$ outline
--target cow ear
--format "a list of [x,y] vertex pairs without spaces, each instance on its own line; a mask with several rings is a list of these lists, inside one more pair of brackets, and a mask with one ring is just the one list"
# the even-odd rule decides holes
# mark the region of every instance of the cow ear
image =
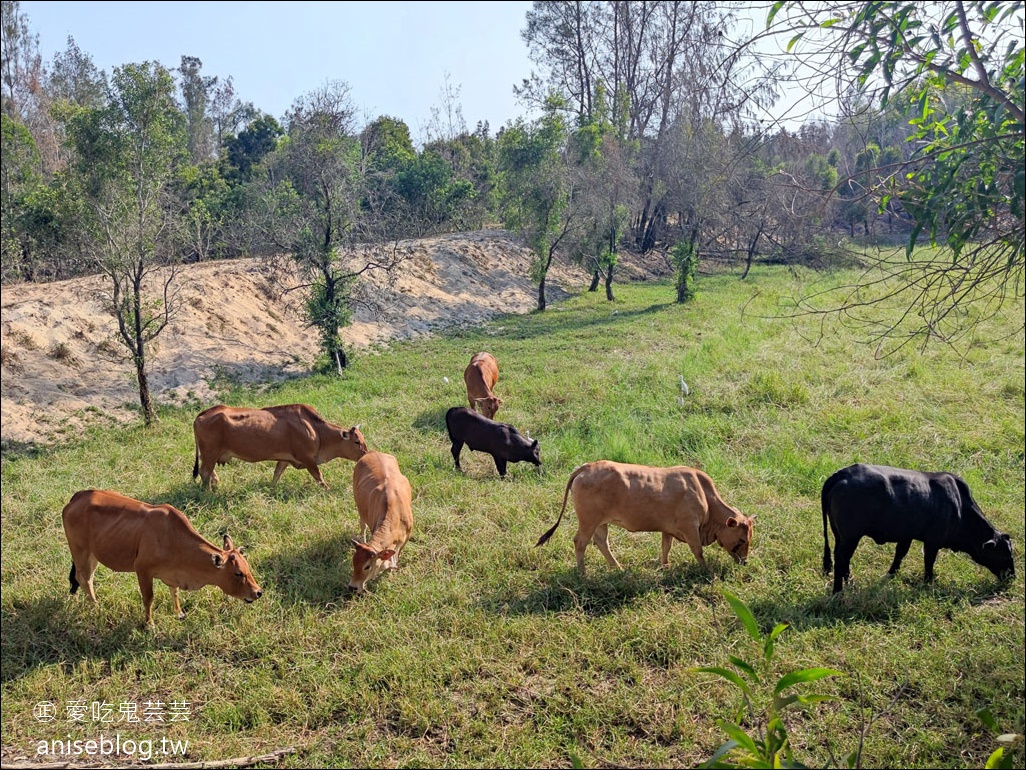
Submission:
[[982,546],[983,550],[991,547],[996,547],[997,543],[997,540],[992,538],[984,543]]
[[224,549],[229,551],[234,549],[234,545],[229,535],[226,533],[224,536]]
[[538,445],[538,441],[539,440],[535,439],[532,444],[532,448],[536,448]]
[[726,520],[726,527],[738,527],[739,525],[737,518],[730,518]]
[[224,565],[224,560],[221,554],[212,554],[212,561],[213,565],[217,568],[222,568]]
[[386,561],[390,559],[394,556],[395,552],[393,549],[386,549],[381,551],[377,553],[377,558],[382,561]]

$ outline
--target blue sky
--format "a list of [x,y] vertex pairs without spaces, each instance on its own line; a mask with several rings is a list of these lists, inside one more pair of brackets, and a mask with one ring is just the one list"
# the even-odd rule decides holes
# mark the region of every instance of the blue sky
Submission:
[[232,77],[237,97],[280,119],[295,100],[333,80],[347,81],[359,115],[369,121],[384,114],[405,121],[415,141],[422,140],[434,107],[441,107],[446,81],[456,91],[466,126],[472,131],[478,121],[488,121],[493,135],[511,119],[529,112],[513,95],[513,87],[531,74],[531,65],[521,34],[531,2],[83,2],[22,1],[19,5],[36,35],[45,61],[66,49],[68,36],[108,74],[122,64],[156,60],[168,68],[177,68],[183,55],[200,58],[204,76]]

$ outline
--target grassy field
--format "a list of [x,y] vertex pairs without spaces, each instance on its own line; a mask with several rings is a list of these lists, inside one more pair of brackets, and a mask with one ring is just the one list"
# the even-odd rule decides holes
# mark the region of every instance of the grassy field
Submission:
[[[217,492],[204,492],[192,481],[192,419],[202,405],[164,413],[157,427],[109,430],[34,456],[5,456],[2,468],[2,738],[5,759],[67,760],[42,742],[113,738],[141,741],[114,762],[138,759],[150,739],[154,761],[217,760],[294,747],[281,766],[400,767],[694,767],[726,740],[715,719],[735,719],[743,703],[735,687],[694,667],[728,665],[730,655],[755,660],[760,653],[721,593],[725,587],[749,605],[764,631],[783,621],[770,679],[795,668],[826,665],[843,672],[812,687],[837,699],[784,714],[796,757],[810,766],[838,765],[863,739],[863,767],[981,767],[998,744],[975,712],[987,706],[1003,731],[1024,731],[1024,347],[1021,304],[987,325],[988,339],[962,357],[939,345],[880,358],[849,329],[778,318],[799,281],[850,280],[761,267],[743,283],[734,275],[702,276],[696,301],[678,307],[669,284],[618,286],[615,304],[589,293],[529,316],[502,318],[480,329],[359,354],[344,378],[308,378],[258,392],[232,387],[224,401],[238,405],[308,402],[335,423],[359,424],[371,447],[395,455],[414,489],[414,532],[396,571],[375,579],[368,596],[349,598],[350,540],[360,534],[351,491],[352,464],[340,459],[322,467],[330,492],[293,468],[272,488],[272,463],[225,465]],[[1015,541],[1017,578],[1005,587],[963,554],[941,551],[935,585],[923,585],[921,548],[914,546],[897,580],[884,581],[894,548],[863,541],[852,562],[855,582],[836,600],[821,569],[820,487],[830,472],[856,461],[956,472],[965,478],[988,518]],[[265,597],[248,607],[212,587],[182,594],[186,619],[175,619],[166,587],[156,588],[156,634],[145,630],[136,577],[98,568],[99,609],[67,599],[69,556],[59,514],[74,491],[90,487],[114,489],[145,501],[174,503],[212,541],[226,528],[246,550]],[[717,576],[711,580],[682,543],[674,544],[670,569],[658,569],[659,535],[610,530],[610,545],[626,569],[616,574],[590,546],[586,578],[574,571],[572,511],[546,546],[533,545],[557,517],[567,477],[578,464],[602,458],[656,465],[692,464],[709,472],[727,502],[758,519],[749,563],[739,567],[715,544],[705,553]],[[444,425],[446,408],[464,403],[462,369],[478,349],[494,352],[501,370],[497,391],[506,403],[497,416],[540,440],[543,467],[515,463],[500,481],[489,456],[464,451],[462,476],[454,471]],[[188,741],[187,757],[155,754],[161,739]],[[36,705],[54,703],[55,719],[41,722]],[[679,375],[691,388],[679,404]]]

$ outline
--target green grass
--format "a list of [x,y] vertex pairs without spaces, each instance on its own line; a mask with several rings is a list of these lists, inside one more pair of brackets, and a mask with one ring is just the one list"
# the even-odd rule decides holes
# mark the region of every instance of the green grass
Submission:
[[[990,339],[961,357],[941,346],[879,358],[848,329],[776,318],[796,287],[786,269],[762,268],[741,283],[734,275],[702,276],[696,301],[678,307],[669,284],[618,286],[616,303],[586,293],[539,314],[499,319],[479,329],[359,354],[343,378],[312,377],[257,391],[235,387],[224,400],[237,405],[306,402],[346,427],[358,422],[371,447],[394,454],[414,489],[414,533],[396,571],[372,581],[370,595],[353,599],[346,592],[357,519],[351,492],[352,463],[339,460],[322,467],[330,492],[293,468],[272,488],[272,463],[223,466],[219,491],[207,494],[192,481],[194,408],[164,411],[158,426],[97,430],[76,444],[2,459],[2,722],[4,759],[36,755],[39,740],[109,736],[189,739],[189,760],[215,760],[295,746],[282,766],[383,767],[566,767],[577,757],[586,766],[695,767],[725,740],[714,719],[735,718],[740,701],[730,684],[691,669],[758,655],[719,589],[725,585],[749,606],[764,629],[790,622],[774,658],[782,671],[822,665],[845,672],[816,686],[839,699],[787,717],[797,758],[819,767],[852,751],[871,712],[888,709],[866,734],[862,764],[871,767],[980,767],[997,744],[974,712],[988,706],[1004,730],[1024,730],[1024,348],[1021,304],[987,324]],[[921,549],[914,546],[897,581],[884,581],[894,548],[863,541],[852,562],[855,582],[836,600],[820,570],[822,547],[819,489],[829,473],[857,460],[960,473],[990,519],[1016,542],[1017,579],[1004,588],[965,555],[942,550],[934,586],[923,585]],[[246,550],[265,597],[249,607],[211,588],[183,593],[186,620],[174,619],[166,587],[157,584],[154,635],[145,629],[135,576],[98,569],[99,609],[67,599],[69,558],[59,513],[74,491],[107,487],[146,501],[174,503],[212,541],[226,528]],[[758,517],[750,561],[742,568],[715,544],[705,552],[718,577],[711,581],[682,543],[673,546],[670,569],[658,570],[659,536],[611,529],[610,545],[626,570],[615,574],[592,547],[584,579],[573,570],[573,512],[543,548],[533,544],[555,520],[570,471],[600,457],[655,465],[688,464],[706,469],[729,504]],[[543,467],[515,463],[500,481],[488,456],[464,451],[464,475],[454,472],[444,425],[446,408],[464,403],[462,371],[473,352],[487,349],[499,359],[500,418],[540,439]],[[188,702],[190,721],[136,726],[68,722],[63,710],[68,701],[145,702]],[[39,723],[32,708],[44,700],[63,709],[56,722]],[[798,273],[804,283],[853,278]],[[678,404],[680,374],[692,393]]]

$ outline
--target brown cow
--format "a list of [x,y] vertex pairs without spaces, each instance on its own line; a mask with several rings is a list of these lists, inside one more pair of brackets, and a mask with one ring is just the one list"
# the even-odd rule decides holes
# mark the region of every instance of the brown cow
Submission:
[[[361,525],[361,536],[365,542],[353,538],[354,551],[352,563],[352,578],[348,587],[359,594],[366,591],[366,583],[373,578],[383,569],[395,569],[400,554],[410,535],[413,523],[411,487],[407,478],[401,472],[394,456],[379,452],[369,452],[355,464],[353,480],[353,490]],[[369,529],[370,539],[365,539]]]
[[492,420],[503,400],[494,395],[493,389],[498,379],[498,368],[496,360],[493,355],[487,352],[479,352],[473,356],[464,373],[469,406],[473,410],[478,410],[486,417]]
[[593,541],[611,566],[621,567],[610,551],[607,540],[609,523],[616,524],[630,531],[662,532],[661,565],[668,566],[668,554],[674,538],[688,544],[698,562],[712,572],[703,556],[703,547],[717,541],[739,564],[746,561],[753,534],[755,516],[747,517],[722,501],[711,478],[701,470],[683,466],[660,468],[601,460],[583,465],[572,473],[566,487],[562,509],[555,525],[540,537],[536,545],[545,543],[560,524],[571,488],[579,525],[574,541],[577,568],[583,575],[585,550],[589,540]]
[[136,572],[144,606],[146,623],[152,627],[153,579],[157,578],[169,587],[178,618],[185,617],[178,598],[178,589],[193,590],[214,584],[226,594],[250,602],[261,597],[262,591],[253,576],[241,549],[235,548],[229,536],[224,535],[224,548],[217,548],[198,533],[184,514],[169,504],[151,505],[114,492],[88,489],[76,492],[63,510],[62,519],[72,558],[69,580],[72,594],[76,593],[81,580],[92,603],[97,604],[93,581],[95,571],[99,563],[117,572]]
[[194,420],[194,432],[196,451],[193,478],[200,476],[204,486],[216,486],[219,481],[214,466],[235,458],[246,462],[277,461],[271,483],[276,483],[288,465],[306,469],[323,488],[328,489],[318,465],[339,458],[358,460],[369,450],[357,425],[347,430],[325,420],[310,406],[301,403],[261,408],[241,408],[219,405],[203,411]]

